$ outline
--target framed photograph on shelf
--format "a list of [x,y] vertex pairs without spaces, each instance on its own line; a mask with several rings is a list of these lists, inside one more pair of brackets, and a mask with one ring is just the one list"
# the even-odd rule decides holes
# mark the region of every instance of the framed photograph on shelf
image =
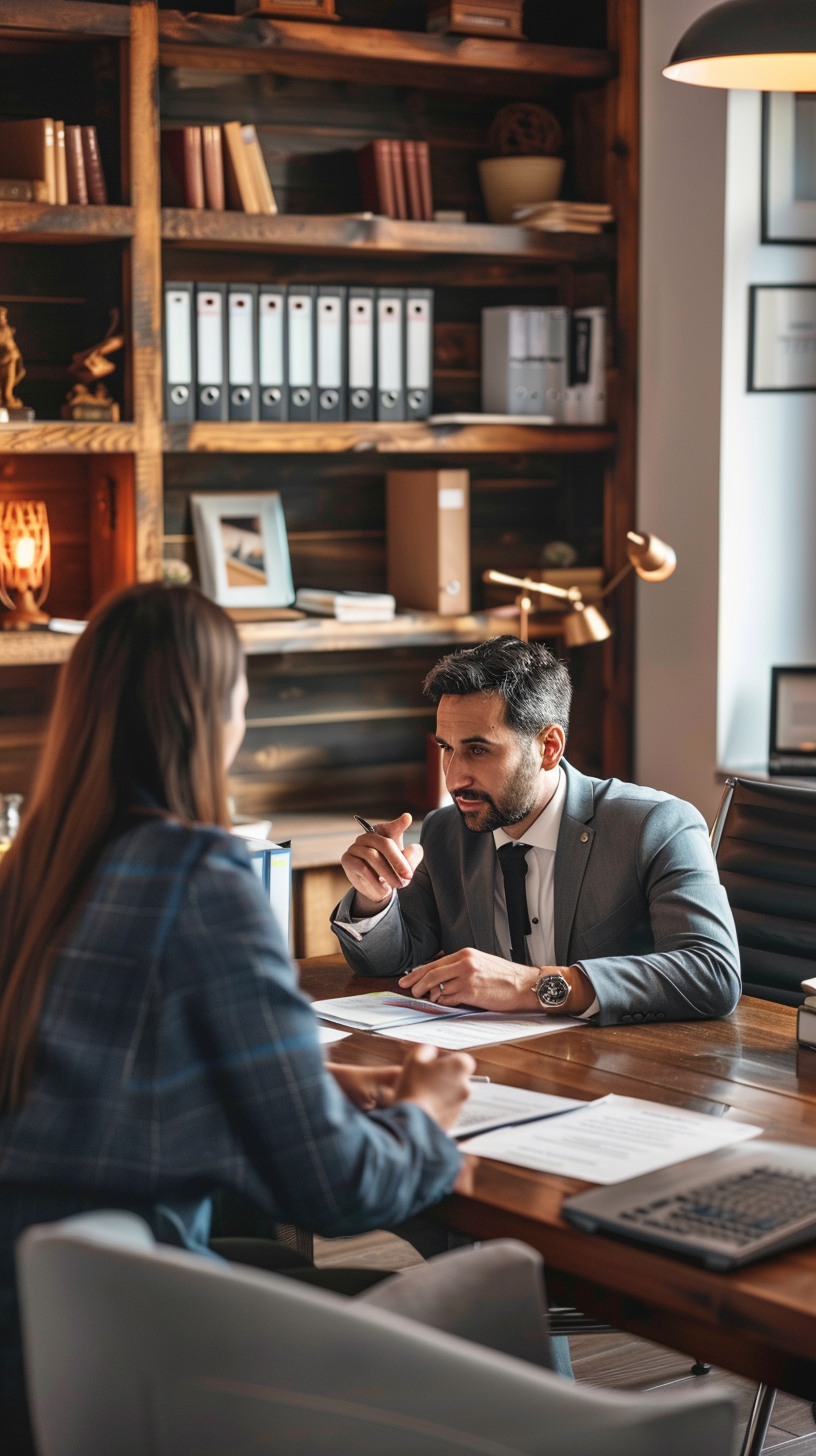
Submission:
[[295,596],[292,578],[287,536],[281,498],[278,492],[261,492],[249,494],[194,495],[190,497],[202,590],[223,607],[291,607]]
[[816,390],[816,283],[792,285],[754,285],[750,290],[748,392],[799,392]]
[[816,245],[816,93],[791,93],[775,92],[763,94],[762,197],[762,242],[767,243]]

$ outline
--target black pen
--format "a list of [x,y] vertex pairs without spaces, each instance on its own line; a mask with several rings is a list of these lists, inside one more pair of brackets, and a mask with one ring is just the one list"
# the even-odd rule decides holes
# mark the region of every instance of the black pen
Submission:
[[375,834],[377,833],[376,828],[364,818],[358,814],[354,814],[353,817],[358,824],[365,832]]

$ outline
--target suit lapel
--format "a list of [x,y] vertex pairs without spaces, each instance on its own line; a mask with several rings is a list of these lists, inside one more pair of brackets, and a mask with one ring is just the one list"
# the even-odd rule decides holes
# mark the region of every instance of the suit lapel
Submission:
[[492,833],[474,834],[464,829],[464,885],[466,902],[473,935],[473,948],[492,954],[496,952],[494,920],[494,882],[496,851]]
[[596,832],[587,825],[594,812],[592,781],[564,763],[563,767],[567,777],[567,793],[559,833],[554,869],[554,938],[556,965],[567,965],[569,945],[582,883]]

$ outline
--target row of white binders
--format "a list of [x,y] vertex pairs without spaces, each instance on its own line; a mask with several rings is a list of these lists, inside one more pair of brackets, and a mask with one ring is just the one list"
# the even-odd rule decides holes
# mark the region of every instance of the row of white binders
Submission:
[[603,425],[606,421],[606,308],[594,307],[572,310],[562,307],[506,306],[485,308],[482,312],[482,406],[483,412],[547,418],[550,423],[578,425]]
[[164,290],[165,410],[168,421],[339,421],[426,419],[432,411],[433,290],[301,285],[167,283]]

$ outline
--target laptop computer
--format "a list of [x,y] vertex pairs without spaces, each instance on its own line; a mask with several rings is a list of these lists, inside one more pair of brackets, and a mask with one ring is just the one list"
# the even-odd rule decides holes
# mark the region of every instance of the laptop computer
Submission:
[[561,1211],[569,1223],[588,1233],[602,1232],[685,1256],[715,1270],[731,1270],[816,1238],[816,1149],[767,1141],[726,1148],[646,1175],[575,1196],[565,1201]]
[[768,770],[770,775],[801,776],[816,776],[816,667],[773,667],[772,672],[770,737]]

